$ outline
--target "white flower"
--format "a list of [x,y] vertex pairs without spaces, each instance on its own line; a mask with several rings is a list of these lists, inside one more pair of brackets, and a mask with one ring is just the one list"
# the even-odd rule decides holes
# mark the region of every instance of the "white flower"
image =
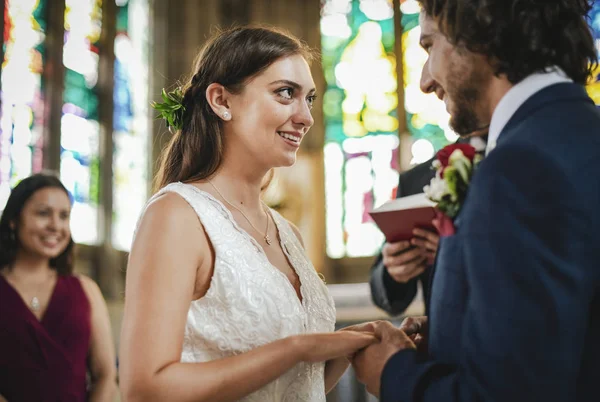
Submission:
[[453,162],[462,158],[465,158],[465,156],[461,149],[455,149],[452,153],[449,158],[449,163],[452,164]]
[[424,187],[424,191],[427,197],[434,202],[439,201],[447,194],[449,193],[449,189],[445,180],[440,177],[439,171],[431,181],[430,184]]
[[456,149],[449,158],[449,164],[455,167],[463,180],[467,185],[470,180],[470,173],[472,169],[472,163],[464,154],[461,149]]
[[438,170],[442,167],[441,162],[437,159],[435,159],[432,163],[432,167],[437,170]]

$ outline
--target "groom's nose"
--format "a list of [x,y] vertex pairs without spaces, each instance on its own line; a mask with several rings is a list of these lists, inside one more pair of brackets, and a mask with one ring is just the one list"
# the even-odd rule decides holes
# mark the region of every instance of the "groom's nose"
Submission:
[[429,71],[429,58],[424,64],[422,69],[420,83],[420,87],[421,91],[428,94],[435,91],[436,84]]

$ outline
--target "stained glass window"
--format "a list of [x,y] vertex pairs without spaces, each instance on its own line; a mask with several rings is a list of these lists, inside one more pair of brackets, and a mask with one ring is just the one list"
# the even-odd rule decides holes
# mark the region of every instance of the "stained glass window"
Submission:
[[[594,1],[592,7],[590,15],[590,25],[594,37],[597,50],[600,56],[600,1]],[[594,78],[587,88],[589,94],[597,105],[600,106],[600,66],[598,66],[594,74]]]
[[402,38],[404,104],[408,129],[412,143],[412,164],[423,162],[432,157],[435,151],[458,137],[448,127],[448,114],[443,103],[433,95],[422,94],[419,85],[421,71],[427,55],[419,45],[419,6],[416,0],[402,0],[400,8],[402,19],[402,34],[397,35],[394,28],[394,10],[391,0],[323,0],[321,12],[322,60],[327,87],[324,95],[325,137],[325,168],[327,253],[331,258],[369,256],[378,253],[384,239],[367,212],[394,197],[397,190],[398,174],[397,160],[399,147],[397,105],[398,105],[395,45],[396,38]]
[[149,9],[147,0],[117,0],[118,9],[117,20],[117,35],[115,41],[115,56],[114,119],[113,138],[114,142],[113,163],[113,219],[112,242],[116,249],[129,250],[135,225],[148,194],[149,139],[150,128],[148,118],[148,81],[148,33]]
[[0,211],[4,208],[12,187],[21,179],[41,170],[42,164],[43,131],[44,125],[44,99],[42,73],[44,68],[47,0],[3,0],[5,4],[4,27],[4,56],[1,79],[2,81],[0,131]]
[[102,13],[101,0],[66,0],[65,21],[65,39],[63,53],[63,63],[65,67],[65,81],[61,127],[61,160],[60,165],[61,179],[74,198],[71,222],[73,239],[78,243],[95,244],[99,242],[98,208],[99,172],[99,143],[98,98],[97,90],[99,55],[98,42],[100,37]]
[[397,166],[398,138],[396,57],[394,53],[395,37],[392,2],[387,0],[328,0],[322,2],[321,19],[322,45],[322,60],[326,82],[326,90],[324,94],[325,138],[324,156],[325,168],[327,253],[331,258],[366,256],[376,254],[384,238],[368,215],[368,211],[394,196],[398,180]]
[[427,58],[427,54],[419,44],[421,30],[419,24],[420,6],[416,0],[403,0],[400,4],[402,32],[404,100],[404,106],[406,114],[407,127],[413,141],[411,164],[421,163],[430,159],[438,149],[450,142],[454,141],[459,137],[448,127],[449,117],[444,104],[435,94],[424,94],[420,88],[420,80],[423,66]]

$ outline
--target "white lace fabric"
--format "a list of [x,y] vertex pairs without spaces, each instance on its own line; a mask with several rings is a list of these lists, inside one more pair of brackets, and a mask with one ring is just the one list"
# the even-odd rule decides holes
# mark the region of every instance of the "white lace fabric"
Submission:
[[[275,211],[270,211],[279,233],[281,247],[300,279],[302,302],[286,276],[270,263],[263,249],[255,239],[238,226],[230,212],[223,204],[211,195],[191,185],[180,183],[171,183],[149,199],[148,205],[159,196],[167,192],[175,192],[187,201],[197,214],[214,248],[215,254],[215,266],[209,289],[204,297],[191,302],[187,316],[181,362],[203,362],[240,354],[260,346],[292,335],[333,331],[335,323],[335,309],[333,300],[288,222]],[[324,363],[299,363],[279,378],[239,401],[247,402],[324,402]]]

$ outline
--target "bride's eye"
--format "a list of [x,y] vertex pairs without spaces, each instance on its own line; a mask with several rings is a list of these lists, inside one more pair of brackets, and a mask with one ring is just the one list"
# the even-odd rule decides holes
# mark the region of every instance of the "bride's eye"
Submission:
[[291,100],[293,96],[293,88],[289,87],[285,87],[278,90],[277,92],[279,96],[285,99]]

